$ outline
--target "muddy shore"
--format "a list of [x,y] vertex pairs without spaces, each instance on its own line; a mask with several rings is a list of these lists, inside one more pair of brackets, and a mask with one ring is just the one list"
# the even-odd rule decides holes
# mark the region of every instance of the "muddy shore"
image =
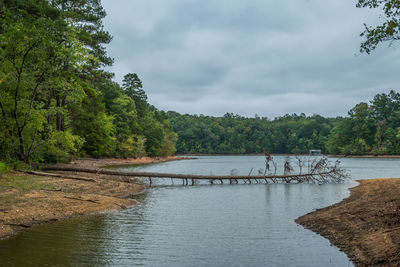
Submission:
[[338,247],[347,254],[356,266],[400,266],[400,178],[394,179],[381,179],[361,180],[359,185],[351,189],[351,196],[339,203],[326,208],[320,209],[296,219],[297,223],[321,235],[329,240],[334,245]]
[[[136,182],[133,178],[117,181],[105,175],[82,173],[51,172],[63,177],[52,177],[15,171],[5,174],[0,175],[0,240],[11,236],[26,228],[47,222],[79,216],[92,214],[125,208],[135,204],[134,200],[127,197],[144,192],[144,187]],[[147,158],[137,159],[80,159],[70,162],[74,166],[95,168],[116,165],[133,165],[163,162],[182,159],[177,157]]]

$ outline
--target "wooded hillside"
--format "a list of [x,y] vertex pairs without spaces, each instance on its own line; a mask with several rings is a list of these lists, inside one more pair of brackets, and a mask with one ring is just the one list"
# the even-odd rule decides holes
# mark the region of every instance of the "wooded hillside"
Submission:
[[68,159],[71,155],[108,156],[137,156],[148,155],[153,156],[174,154],[176,137],[165,114],[149,104],[140,79],[136,74],[130,73],[126,75],[122,86],[112,81],[114,74],[104,71],[104,67],[112,64],[112,59],[108,57],[104,45],[111,41],[111,35],[103,29],[102,20],[106,14],[99,0],[80,1],[76,0],[23,0],[8,0],[2,2],[0,13],[0,109],[1,113],[0,136],[0,158],[21,160],[25,162],[40,161],[55,162]]

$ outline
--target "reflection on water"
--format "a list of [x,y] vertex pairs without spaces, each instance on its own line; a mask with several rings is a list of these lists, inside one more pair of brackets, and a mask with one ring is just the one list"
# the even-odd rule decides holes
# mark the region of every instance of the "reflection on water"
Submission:
[[107,233],[102,216],[96,216],[91,218],[73,219],[66,221],[47,224],[25,231],[15,237],[0,243],[0,252],[1,266],[25,266],[29,265],[42,266],[53,266],[57,265],[68,266],[84,265],[89,266],[103,266],[107,263],[102,256],[107,250]]
[[[0,265],[9,266],[120,266],[142,265],[151,266],[346,266],[352,266],[345,255],[323,238],[297,225],[294,219],[317,208],[323,207],[339,201],[348,196],[348,187],[353,186],[355,181],[344,184],[329,184],[325,185],[305,184],[270,184],[198,186],[192,187],[173,186],[151,189],[146,194],[137,197],[140,205],[122,211],[47,224],[25,231],[13,238],[0,242]],[[248,172],[250,168],[263,166],[263,157],[256,157],[234,156],[230,157],[201,157],[197,160],[171,162],[143,167],[139,170],[150,171],[210,174],[228,174],[233,167],[244,173]],[[399,160],[391,159],[342,159],[343,165],[350,170],[353,178],[358,179],[378,177],[395,177],[400,173]]]

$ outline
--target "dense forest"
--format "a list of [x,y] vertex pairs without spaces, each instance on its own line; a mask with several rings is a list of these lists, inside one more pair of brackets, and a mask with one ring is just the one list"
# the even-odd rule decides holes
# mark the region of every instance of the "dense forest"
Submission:
[[178,135],[177,149],[178,153],[217,153],[222,154],[261,153],[265,150],[275,153],[308,153],[309,149],[322,149],[325,153],[325,143],[327,142],[329,134],[334,127],[341,119],[328,119],[318,115],[307,117],[303,114],[299,115],[287,115],[277,118],[272,121],[263,117],[247,118],[228,113],[221,117],[215,117],[191,115],[181,115],[175,112],[168,112],[168,116],[171,121],[173,129]]
[[349,117],[345,119],[335,127],[332,130],[326,143],[326,148],[329,153],[347,154],[400,154],[400,94],[392,90],[387,94],[377,94],[370,103],[359,103],[349,111]]
[[352,155],[369,154],[400,154],[400,94],[392,90],[388,94],[377,94],[370,103],[359,103],[348,112],[349,117],[325,118],[319,115],[307,116],[300,114],[287,115],[271,120],[259,117],[247,118],[228,113],[221,117],[215,117],[191,115],[182,115],[171,111],[167,113],[171,121],[173,130],[180,136],[176,145],[178,153],[216,153],[225,154],[260,153],[265,150],[275,153],[308,153],[310,149],[320,149],[323,153]]
[[171,130],[170,123],[165,114],[149,104],[140,79],[135,73],[125,75],[122,86],[112,81],[114,74],[104,71],[104,67],[112,64],[112,59],[108,57],[104,45],[111,41],[111,35],[103,29],[102,20],[106,15],[99,0],[82,1],[78,0],[9,0],[0,2],[0,129],[0,159],[25,161],[46,161],[54,162],[67,160],[72,156],[139,156],[148,155],[153,156],[174,154],[177,135]]

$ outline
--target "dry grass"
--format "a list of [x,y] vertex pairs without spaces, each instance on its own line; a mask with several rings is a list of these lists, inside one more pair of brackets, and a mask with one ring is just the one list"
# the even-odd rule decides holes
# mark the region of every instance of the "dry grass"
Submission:
[[23,190],[21,191],[38,190],[51,186],[52,185],[44,183],[42,179],[40,177],[36,177],[32,175],[27,175],[15,172],[8,172],[8,173],[1,175],[0,176],[0,192],[2,192],[6,191],[10,189]]

